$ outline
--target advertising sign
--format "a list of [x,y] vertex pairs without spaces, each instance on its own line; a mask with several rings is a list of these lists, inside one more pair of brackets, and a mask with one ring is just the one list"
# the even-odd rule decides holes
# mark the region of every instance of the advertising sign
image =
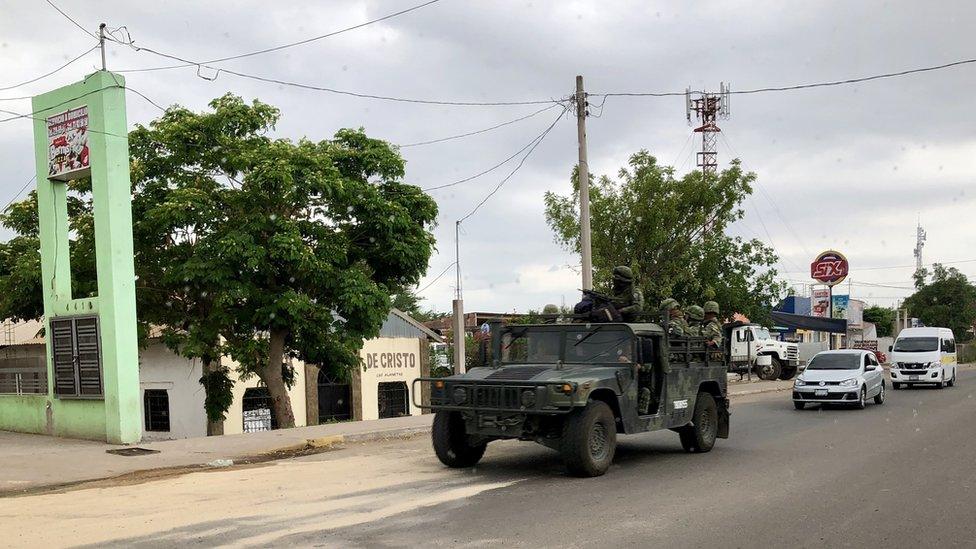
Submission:
[[87,106],[81,106],[46,118],[48,141],[48,178],[63,181],[88,176],[90,168],[89,164],[88,129],[89,119]]
[[864,302],[856,299],[849,299],[847,310],[847,319],[849,328],[861,328],[863,324],[863,318]]
[[843,281],[847,277],[849,265],[845,256],[839,252],[831,250],[820,253],[815,260],[811,263],[811,278],[829,286],[835,285]]
[[832,295],[832,318],[841,319],[847,319],[847,316],[849,304],[849,295]]
[[813,292],[811,302],[811,312],[812,316],[821,317],[828,317],[830,293],[828,289],[814,289]]

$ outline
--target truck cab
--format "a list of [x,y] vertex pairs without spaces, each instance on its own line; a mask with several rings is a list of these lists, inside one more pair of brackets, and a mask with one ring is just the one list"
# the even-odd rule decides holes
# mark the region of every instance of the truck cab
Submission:
[[795,377],[799,364],[799,347],[794,343],[784,342],[773,338],[768,329],[758,324],[737,322],[725,325],[725,344],[727,349],[730,371],[742,374],[752,369],[761,379],[770,380],[780,379],[787,380]]
[[504,439],[533,441],[560,451],[570,473],[586,477],[604,474],[612,461],[618,435],[668,429],[678,433],[683,447],[690,452],[709,452],[717,438],[728,438],[729,429],[726,366],[721,349],[708,348],[703,338],[674,338],[658,323],[570,323],[522,325],[492,324],[490,344],[484,347],[483,365],[462,374],[439,378],[422,378],[415,382],[430,385],[430,407],[435,413],[432,436],[435,451],[442,462],[451,467],[470,467],[480,460],[489,441]]

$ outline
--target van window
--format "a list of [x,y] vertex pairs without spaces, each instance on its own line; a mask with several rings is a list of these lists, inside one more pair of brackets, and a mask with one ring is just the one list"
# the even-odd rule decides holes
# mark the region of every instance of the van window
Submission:
[[939,350],[939,337],[907,337],[905,338],[899,338],[895,343],[892,351],[899,352],[922,352]]
[[955,345],[953,340],[943,340],[942,345],[942,352],[951,353],[955,352]]

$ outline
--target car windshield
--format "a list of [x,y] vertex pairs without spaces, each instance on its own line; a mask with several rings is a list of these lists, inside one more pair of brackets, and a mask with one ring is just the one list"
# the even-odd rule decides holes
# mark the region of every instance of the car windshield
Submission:
[[766,340],[771,339],[771,336],[769,330],[765,328],[757,328],[756,331],[758,340]]
[[513,328],[502,338],[502,362],[511,363],[553,363],[561,360],[567,363],[628,363],[633,361],[633,338],[629,330],[618,327],[596,325],[590,328],[582,326],[564,329],[524,328]]
[[893,350],[897,352],[921,352],[938,350],[939,339],[936,337],[907,337],[905,338],[899,338],[894,345]]
[[808,370],[854,370],[858,369],[862,363],[861,355],[857,354],[845,353],[839,354],[821,354],[814,357],[806,368]]

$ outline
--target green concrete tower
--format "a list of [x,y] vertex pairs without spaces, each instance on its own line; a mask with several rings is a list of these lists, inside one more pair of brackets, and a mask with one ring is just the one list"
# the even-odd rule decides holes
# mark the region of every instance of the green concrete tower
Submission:
[[[48,393],[45,403],[43,432],[56,435],[100,439],[113,443],[133,443],[142,439],[141,422],[129,165],[124,82],[123,76],[100,70],[79,82],[33,98],[38,203],[48,367]],[[91,176],[96,251],[97,297],[78,299],[73,298],[68,243],[68,216],[65,180]]]

